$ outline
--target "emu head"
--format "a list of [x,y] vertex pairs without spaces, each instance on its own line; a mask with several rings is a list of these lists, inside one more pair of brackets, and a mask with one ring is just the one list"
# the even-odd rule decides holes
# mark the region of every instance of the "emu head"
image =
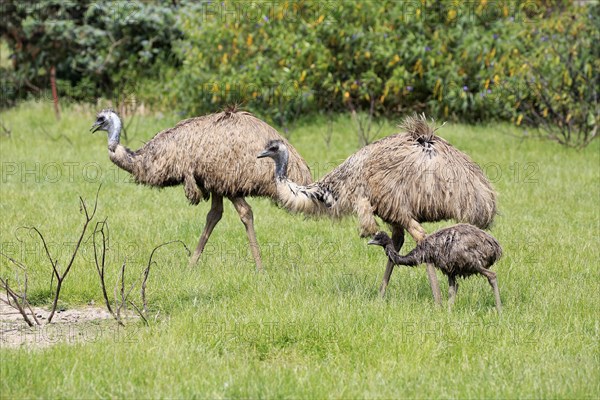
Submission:
[[368,243],[368,245],[378,245],[384,247],[387,245],[392,243],[391,239],[386,232],[381,231],[376,233]]
[[114,151],[119,143],[120,139],[121,121],[118,115],[111,109],[106,109],[101,111],[97,114],[96,119],[90,130],[94,133],[99,130],[103,130],[108,132],[108,143],[110,151]]
[[257,155],[257,158],[261,158],[268,157],[276,160],[280,158],[282,154],[284,154],[288,152],[286,145],[280,140],[270,140],[267,144],[262,152]]
[[262,152],[257,155],[257,158],[263,158],[267,157],[272,158],[275,162],[275,179],[285,179],[287,176],[287,170],[289,153],[287,148],[284,142],[280,140],[270,140],[267,144]]
[[97,114],[96,119],[90,130],[93,133],[100,130],[106,131],[110,133],[115,130],[120,130],[121,126],[120,118],[118,116],[112,109],[104,109]]

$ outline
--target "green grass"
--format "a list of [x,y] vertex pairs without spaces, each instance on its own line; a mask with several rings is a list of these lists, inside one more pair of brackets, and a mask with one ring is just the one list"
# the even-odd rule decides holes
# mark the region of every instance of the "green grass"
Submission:
[[[495,313],[493,295],[485,279],[476,277],[462,282],[453,312],[433,307],[424,269],[396,268],[385,300],[378,298],[378,288],[386,260],[383,252],[358,237],[356,220],[313,220],[291,215],[263,199],[250,199],[267,273],[255,274],[243,227],[230,203],[198,267],[189,267],[185,256],[178,247],[161,248],[150,275],[148,294],[153,318],[149,327],[133,323],[124,330],[102,324],[103,335],[75,345],[60,344],[43,350],[0,349],[0,394],[2,398],[104,397],[301,398],[596,398],[600,397],[599,320],[599,141],[579,153],[548,142],[518,139],[506,133],[512,129],[502,125],[475,127],[448,124],[439,133],[485,168],[499,194],[500,213],[491,232],[503,246],[504,256],[493,270],[497,271],[505,313],[500,317]],[[48,104],[27,103],[0,115],[13,134],[0,138],[1,173],[0,240],[4,251],[20,256],[30,268],[30,297],[40,305],[49,302],[49,268],[39,243],[18,227],[35,225],[47,236],[63,265],[83,219],[78,213],[78,195],[91,202],[102,181],[97,219],[108,217],[112,237],[109,261],[111,289],[123,258],[127,255],[129,280],[137,277],[155,245],[177,238],[194,247],[210,205],[189,206],[181,187],[160,190],[134,185],[107,160],[105,135],[88,133],[94,114],[84,108],[64,110],[63,119],[57,123]],[[334,123],[331,148],[325,147],[326,120],[307,120],[291,130],[291,139],[319,177],[358,148],[349,118],[341,115]],[[101,299],[89,244],[85,244],[64,289],[63,301],[70,308]],[[175,115],[162,118],[140,117],[130,127],[130,146],[136,148],[158,131],[178,121]],[[452,223],[425,225],[429,232]],[[0,272],[7,275],[9,266],[3,259]],[[386,135],[396,131],[390,124],[383,130]],[[448,282],[439,274],[444,293]],[[409,239],[405,249],[415,246]]]

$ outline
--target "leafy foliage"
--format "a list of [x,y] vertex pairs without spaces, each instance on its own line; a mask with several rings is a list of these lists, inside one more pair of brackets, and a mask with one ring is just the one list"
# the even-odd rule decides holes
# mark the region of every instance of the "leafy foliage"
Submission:
[[32,94],[37,98],[47,95],[50,67],[55,67],[59,81],[58,85],[61,96],[78,100],[92,101],[100,95],[122,98],[132,94],[138,79],[156,74],[157,65],[172,63],[171,44],[180,34],[174,23],[175,9],[159,5],[134,2],[113,2],[101,3],[89,1],[67,2],[52,0],[44,0],[32,2],[2,2],[3,22],[0,29],[0,35],[7,41],[12,52],[14,68],[3,82],[2,104],[10,104],[17,98]]
[[582,147],[588,144],[597,136],[598,120],[600,116],[600,106],[599,102],[600,90],[600,48],[597,42],[600,37],[600,6],[596,4],[587,15],[564,13],[553,19],[542,21],[538,26],[522,33],[525,37],[522,41],[525,45],[525,54],[518,54],[511,69],[512,81],[518,85],[509,85],[511,98],[516,104],[516,114],[514,118],[517,124],[526,123],[540,128],[551,139],[570,146]]
[[[400,113],[425,110],[440,118],[474,122],[495,119],[510,119],[538,126],[567,126],[570,130],[585,131],[585,142],[591,140],[598,115],[597,86],[597,51],[588,43],[598,36],[598,25],[588,17],[598,6],[572,6],[565,2],[492,2],[482,1],[461,3],[446,1],[414,3],[389,1],[360,3],[351,2],[319,3],[301,1],[292,3],[270,3],[207,2],[188,7],[181,21],[185,37],[176,49],[183,63],[172,86],[173,97],[185,113],[195,114],[210,111],[229,102],[241,102],[283,124],[306,111],[369,111],[390,116]],[[545,121],[535,117],[541,110],[545,97],[553,97],[564,88],[564,79],[578,86],[561,97],[562,123],[553,117]],[[543,90],[530,88],[531,73],[544,77]],[[555,41],[538,41],[545,30],[555,30]],[[576,20],[568,32],[564,29],[567,18]],[[561,59],[561,54],[572,54],[570,63]],[[553,64],[546,61],[551,53],[555,54]],[[530,65],[529,73],[524,73],[523,65]],[[514,88],[525,88],[516,94]]]
[[100,95],[120,101],[132,94],[161,108],[173,109],[182,116],[211,112],[236,102],[284,127],[304,113],[351,111],[354,116],[365,112],[369,120],[382,116],[397,118],[401,114],[424,111],[437,118],[473,122],[508,119],[519,125],[541,129],[542,134],[567,145],[584,146],[596,137],[600,108],[598,104],[600,57],[598,47],[600,6],[596,3],[569,2],[565,0],[491,1],[458,2],[453,0],[355,2],[350,0],[317,2],[301,0],[292,2],[188,1],[156,4],[117,2],[108,4],[68,3],[46,0],[33,7],[18,3],[6,5],[8,22],[1,32],[15,53],[14,84],[6,87],[34,93],[46,84],[49,65],[56,65],[61,90],[74,98],[91,100]]

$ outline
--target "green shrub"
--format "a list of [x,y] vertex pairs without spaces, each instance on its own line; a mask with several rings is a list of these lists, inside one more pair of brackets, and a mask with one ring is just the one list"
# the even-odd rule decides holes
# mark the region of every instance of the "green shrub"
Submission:
[[10,77],[3,80],[3,103],[9,103],[15,99],[32,95],[39,99],[51,99],[49,74],[52,67],[56,69],[57,85],[60,99],[68,98],[93,102],[99,96],[120,98],[132,92],[140,79],[156,75],[161,65],[176,62],[171,56],[171,45],[180,34],[175,23],[175,9],[159,5],[136,2],[106,2],[41,0],[35,1],[1,2],[3,23],[0,27],[0,35],[8,44],[13,55],[14,69]]
[[[194,114],[210,111],[231,102],[241,102],[282,124],[303,112],[356,109],[395,116],[400,112],[427,111],[436,117],[475,121],[518,118],[515,111],[526,112],[507,85],[521,79],[519,67],[540,52],[547,52],[549,43],[531,43],[531,32],[556,24],[567,15],[576,15],[581,26],[573,29],[576,38],[598,32],[587,16],[591,7],[568,7],[568,3],[535,1],[523,2],[481,0],[477,2],[440,1],[436,2],[312,2],[274,3],[206,2],[187,7],[180,21],[185,37],[176,48],[183,63],[171,85],[172,96],[183,112]],[[580,54],[588,60],[595,56],[582,44],[579,48]],[[560,79],[560,68],[554,68],[551,77]],[[526,98],[535,99],[536,94],[528,92]]]
[[545,19],[535,26],[521,33],[525,50],[514,59],[510,71],[511,77],[507,85],[507,91],[515,107],[513,119],[516,123],[538,128],[541,134],[562,144],[577,147],[583,147],[590,143],[597,135],[598,120],[600,116],[600,73],[600,47],[598,43],[600,36],[600,7],[597,3],[589,7],[588,14],[579,13],[574,9],[557,15],[550,19]]
[[583,146],[595,138],[599,116],[598,96],[600,60],[598,41],[600,8],[597,3],[573,4],[566,0],[388,1],[230,1],[173,2],[168,5],[126,2],[100,4],[44,0],[38,3],[34,11],[18,2],[3,4],[9,21],[0,31],[13,49],[17,68],[3,79],[3,93],[17,87],[17,93],[5,93],[2,98],[9,102],[35,87],[48,87],[48,67],[56,65],[59,91],[75,99],[93,99],[101,95],[120,101],[132,94],[159,107],[173,109],[182,116],[208,113],[235,102],[283,126],[305,113],[352,111],[354,115],[398,117],[402,114],[425,111],[432,117],[470,122],[505,120],[541,129],[544,134],[567,145]]

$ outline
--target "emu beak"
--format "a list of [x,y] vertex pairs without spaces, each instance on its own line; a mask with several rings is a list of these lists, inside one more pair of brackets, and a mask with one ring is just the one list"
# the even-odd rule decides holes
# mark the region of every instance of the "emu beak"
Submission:
[[377,245],[378,243],[373,239],[372,239],[366,244],[371,245]]
[[102,125],[98,122],[95,122],[90,129],[91,133],[94,133],[100,129],[100,125]]
[[257,158],[262,158],[270,156],[269,155],[269,151],[267,150],[265,150],[263,151],[257,155]]

